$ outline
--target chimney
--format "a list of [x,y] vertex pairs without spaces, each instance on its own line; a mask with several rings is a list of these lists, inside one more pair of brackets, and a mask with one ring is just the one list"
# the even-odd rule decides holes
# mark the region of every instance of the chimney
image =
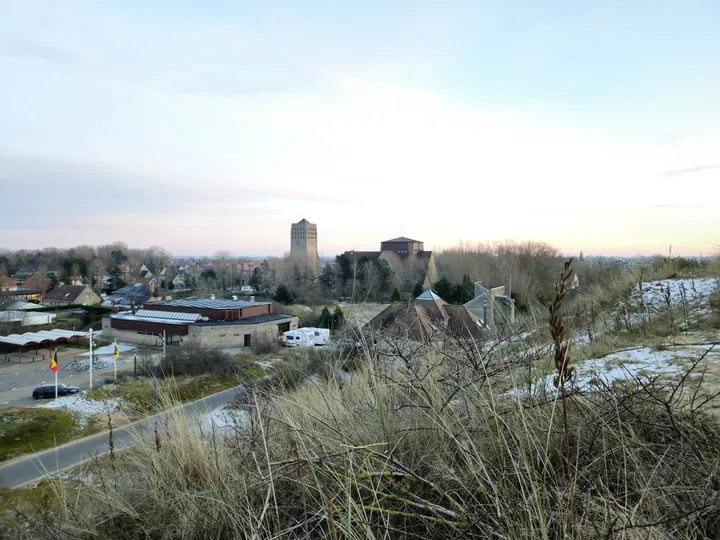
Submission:
[[216,295],[214,293],[209,295],[209,299],[213,300],[216,299]]
[[136,313],[136,297],[134,294],[131,298],[131,311],[134,316]]
[[250,296],[249,301],[251,302],[255,302],[255,296]]

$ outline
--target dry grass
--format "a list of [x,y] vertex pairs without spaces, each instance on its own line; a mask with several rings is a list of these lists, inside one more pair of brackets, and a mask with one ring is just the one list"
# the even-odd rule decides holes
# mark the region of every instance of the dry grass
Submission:
[[[720,429],[692,377],[670,386],[646,380],[590,394],[567,394],[567,423],[570,444],[566,444],[560,405],[553,395],[506,395],[511,367],[477,358],[477,368],[469,371],[465,360],[452,363],[428,347],[413,361],[392,366],[370,358],[349,382],[328,375],[324,380],[300,382],[295,390],[280,393],[256,391],[245,404],[249,420],[225,435],[178,416],[157,429],[156,438],[144,438],[132,451],[92,464],[81,483],[54,483],[53,511],[40,514],[26,508],[12,535],[31,538],[308,538],[570,538],[574,529],[581,538],[712,538],[720,534],[720,480]],[[567,469],[567,448],[570,452],[571,478]],[[573,501],[575,518],[569,520]]]
[[[265,381],[238,403],[244,414],[233,429],[219,431],[193,418],[176,415],[129,451],[92,462],[76,480],[54,481],[51,511],[25,506],[5,531],[17,538],[476,538],[699,539],[720,537],[720,427],[715,411],[719,400],[700,360],[686,365],[686,375],[674,380],[651,376],[581,394],[569,381],[564,408],[557,392],[524,392],[534,375],[553,366],[560,371],[560,384],[570,376],[563,347],[574,328],[558,332],[575,307],[572,302],[553,311],[557,350],[543,358],[527,353],[527,342],[484,350],[478,344],[418,345],[405,355],[402,349],[390,358],[366,350],[350,381],[341,374],[348,361],[317,350],[277,368],[275,381]],[[610,330],[573,354],[585,357],[589,347],[608,348],[640,336],[640,329],[615,336]],[[635,283],[631,273],[613,288],[616,294]],[[549,340],[544,331],[531,336],[533,348]]]

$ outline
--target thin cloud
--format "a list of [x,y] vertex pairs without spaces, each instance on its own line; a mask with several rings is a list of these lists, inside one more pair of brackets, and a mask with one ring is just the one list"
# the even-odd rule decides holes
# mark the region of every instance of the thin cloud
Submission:
[[672,203],[665,203],[650,205],[650,208],[659,208],[682,209],[688,209],[711,208],[720,207],[720,204],[710,204],[690,203],[686,203],[674,202]]
[[710,170],[714,170],[720,168],[720,167],[713,165],[708,165],[706,166],[699,166],[687,168],[671,170],[667,170],[662,173],[660,177],[666,178],[670,178],[703,171]]

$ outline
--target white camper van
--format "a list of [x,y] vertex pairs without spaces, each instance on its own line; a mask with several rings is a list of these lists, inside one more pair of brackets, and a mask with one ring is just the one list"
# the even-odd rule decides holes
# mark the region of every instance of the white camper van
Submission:
[[281,343],[285,346],[290,347],[322,347],[329,344],[330,337],[330,333],[329,329],[319,328],[310,328],[308,327],[284,332],[281,339]]

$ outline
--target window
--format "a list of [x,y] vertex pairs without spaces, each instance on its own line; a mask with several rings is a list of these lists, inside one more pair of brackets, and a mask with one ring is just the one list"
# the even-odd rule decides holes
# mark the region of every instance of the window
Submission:
[[290,330],[290,323],[289,322],[285,323],[278,324],[278,335],[280,335]]
[[286,339],[289,341],[295,340],[294,339],[294,337],[290,335],[289,337],[288,335]]
[[251,334],[245,334],[244,337],[244,346],[246,347],[250,347],[251,345]]

